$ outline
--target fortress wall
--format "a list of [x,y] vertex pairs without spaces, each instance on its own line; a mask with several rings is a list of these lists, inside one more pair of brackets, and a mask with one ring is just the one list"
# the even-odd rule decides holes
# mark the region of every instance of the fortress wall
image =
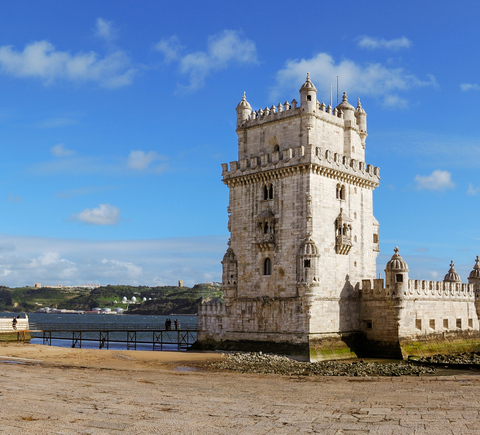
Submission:
[[399,334],[399,338],[426,338],[430,335],[446,334],[464,332],[478,332],[479,328],[479,324],[474,301],[467,301],[463,298],[449,297],[433,297],[421,299],[408,299],[404,301],[404,307],[401,312]]
[[440,334],[476,333],[479,329],[479,324],[475,306],[475,294],[473,285],[469,284],[422,280],[409,280],[406,290],[396,295],[385,289],[383,279],[362,280],[362,328],[368,339],[384,341],[391,341],[392,337],[407,338],[426,338]]
[[228,308],[223,304],[216,304],[211,307],[208,303],[199,305],[199,341],[211,340],[220,341],[224,340],[233,341],[248,341],[302,343],[307,343],[307,315],[303,309],[299,298],[278,299],[263,298],[259,299],[236,299]]

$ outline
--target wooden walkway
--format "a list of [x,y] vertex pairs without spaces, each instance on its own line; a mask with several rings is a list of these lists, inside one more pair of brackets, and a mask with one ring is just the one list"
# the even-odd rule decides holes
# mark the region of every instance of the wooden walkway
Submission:
[[71,341],[71,347],[76,348],[82,348],[82,342],[98,342],[99,349],[109,349],[111,343],[121,343],[126,344],[127,349],[132,349],[136,350],[138,344],[151,345],[151,350],[163,350],[168,344],[168,348],[174,347],[178,350],[186,350],[197,340],[197,328],[183,328],[176,330],[167,330],[163,327],[149,324],[130,324],[132,325],[106,324],[99,325],[93,324],[73,324],[69,323],[59,324],[42,324],[37,325],[36,329],[30,331],[35,338],[41,337],[44,345],[52,345],[52,339],[67,340]]

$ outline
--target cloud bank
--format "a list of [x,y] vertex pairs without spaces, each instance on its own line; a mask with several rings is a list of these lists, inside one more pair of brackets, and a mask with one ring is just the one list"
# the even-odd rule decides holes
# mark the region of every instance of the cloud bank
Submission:
[[57,50],[53,44],[44,40],[27,44],[21,52],[10,46],[0,46],[0,72],[6,75],[19,78],[37,78],[47,85],[51,85],[58,81],[81,83],[92,82],[106,88],[117,88],[130,85],[137,71],[132,66],[129,57],[121,50],[115,51],[103,57],[92,51],[85,53],[81,52],[74,54],[64,51]]
[[0,249],[0,284],[13,287],[29,285],[39,282],[44,285],[115,284],[146,285],[175,285],[181,278],[186,285],[191,286],[197,283],[221,280],[221,259],[227,247],[227,237],[207,237],[160,239],[156,240],[94,241],[10,236],[2,235]]
[[281,93],[298,89],[305,80],[306,72],[310,72],[313,81],[319,91],[319,99],[326,98],[329,93],[330,86],[339,76],[341,88],[352,94],[375,97],[381,100],[385,106],[400,108],[408,107],[407,99],[398,94],[414,88],[436,85],[435,78],[430,76],[423,80],[401,68],[392,68],[378,63],[360,64],[348,59],[337,62],[328,53],[319,53],[309,59],[300,59],[288,60],[283,68],[276,73],[276,83],[271,92],[273,99],[278,98]]

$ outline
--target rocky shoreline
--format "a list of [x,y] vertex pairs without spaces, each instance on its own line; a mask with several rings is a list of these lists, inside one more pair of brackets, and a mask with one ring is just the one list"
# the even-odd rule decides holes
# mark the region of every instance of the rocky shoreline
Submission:
[[312,363],[308,362],[301,362],[282,356],[270,354],[256,353],[241,353],[237,352],[224,354],[224,360],[210,363],[206,367],[215,370],[227,370],[245,373],[268,374],[277,374],[291,376],[340,376],[359,377],[370,376],[374,377],[383,376],[394,377],[398,376],[413,375],[417,376],[435,373],[435,368],[411,363],[407,361],[381,363],[377,362],[366,362],[362,360],[355,362],[344,362],[332,361],[316,362]]

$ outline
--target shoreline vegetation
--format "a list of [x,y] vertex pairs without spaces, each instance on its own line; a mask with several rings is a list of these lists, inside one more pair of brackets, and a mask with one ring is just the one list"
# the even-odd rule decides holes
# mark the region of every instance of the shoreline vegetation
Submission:
[[218,283],[197,284],[192,287],[165,286],[153,287],[143,286],[109,285],[92,289],[75,287],[69,288],[41,287],[43,288],[27,287],[12,288],[0,287],[0,311],[9,312],[25,312],[30,313],[46,307],[59,309],[85,311],[89,311],[95,308],[123,309],[125,314],[160,315],[170,315],[174,313],[180,315],[197,315],[197,306],[202,299],[209,300],[222,300],[223,294]]

